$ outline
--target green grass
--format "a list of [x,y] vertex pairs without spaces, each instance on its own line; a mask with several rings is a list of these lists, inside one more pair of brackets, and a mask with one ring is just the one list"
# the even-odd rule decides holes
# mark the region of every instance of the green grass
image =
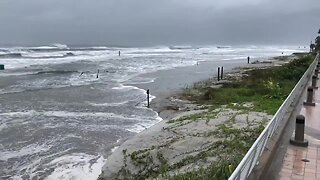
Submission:
[[291,62],[280,67],[272,67],[265,69],[255,69],[248,71],[248,77],[245,78],[238,82],[225,83],[221,88],[213,88],[209,86],[210,82],[204,82],[196,84],[189,89],[187,89],[183,95],[187,99],[194,101],[200,104],[208,104],[217,107],[223,105],[227,105],[231,103],[239,103],[252,102],[254,105],[252,110],[274,114],[288,95],[309,66],[313,59],[313,55],[304,55],[299,58],[292,61]]

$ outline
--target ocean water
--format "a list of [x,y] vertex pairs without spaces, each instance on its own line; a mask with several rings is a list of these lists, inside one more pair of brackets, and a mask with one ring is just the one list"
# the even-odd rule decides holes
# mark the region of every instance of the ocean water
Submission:
[[[137,48],[95,47],[69,47],[65,45],[52,45],[40,47],[0,47],[0,64],[5,64],[6,70],[0,72],[0,179],[80,179],[89,180],[97,178],[108,156],[123,142],[130,137],[162,120],[154,110],[146,108],[146,92],[139,85],[155,82],[158,77],[142,76],[145,74],[159,71],[171,70],[180,67],[196,67],[198,63],[219,61],[219,64],[246,61],[247,55],[253,59],[266,59],[273,56],[288,55],[297,51],[307,51],[296,46],[231,46],[225,47],[207,46],[201,47],[181,46]],[[153,99],[157,95],[151,93]],[[121,57],[117,52],[121,50]]]

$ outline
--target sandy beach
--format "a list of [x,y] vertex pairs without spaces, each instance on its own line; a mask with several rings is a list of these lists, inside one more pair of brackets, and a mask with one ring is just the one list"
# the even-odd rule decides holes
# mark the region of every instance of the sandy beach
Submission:
[[[204,168],[217,161],[216,153],[229,153],[221,150],[225,149],[220,145],[214,150],[211,148],[225,139],[222,132],[224,128],[235,131],[245,129],[252,134],[257,127],[261,127],[271,119],[272,115],[266,113],[250,111],[252,104],[248,103],[244,104],[234,104],[234,107],[221,106],[223,107],[213,109],[208,106],[195,104],[181,98],[181,94],[183,87],[189,81],[199,81],[204,80],[203,76],[193,79],[182,79],[182,82],[177,83],[178,75],[182,72],[171,74],[167,72],[158,72],[174,78],[166,79],[158,79],[153,83],[158,85],[151,91],[157,93],[157,98],[152,101],[151,106],[164,120],[150,128],[143,131],[121,145],[112,155],[108,157],[99,179],[123,179],[130,177],[145,179],[151,178],[166,179],[165,177]],[[240,63],[236,68],[226,68],[224,80],[217,82],[216,78],[212,72],[202,72],[209,77],[213,87],[218,87],[225,82],[238,80],[245,77],[247,70],[255,68],[264,68],[272,66],[279,66],[291,60],[293,56],[288,56],[287,61],[281,61],[274,59],[259,61],[249,64]],[[169,89],[161,89],[161,84],[175,84]],[[140,88],[152,87],[151,84],[145,84]],[[189,71],[185,68],[177,71]],[[205,159],[201,156],[206,153]],[[207,152],[213,153],[208,156]],[[236,151],[233,155],[237,155]]]

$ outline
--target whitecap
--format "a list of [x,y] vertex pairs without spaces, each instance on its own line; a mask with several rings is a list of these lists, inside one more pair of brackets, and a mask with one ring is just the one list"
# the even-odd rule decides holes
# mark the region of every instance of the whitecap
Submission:
[[49,165],[53,166],[55,167],[53,172],[46,178],[44,179],[49,180],[62,180],[67,179],[88,180],[96,180],[101,173],[102,168],[105,163],[106,159],[103,158],[103,156],[98,156],[90,155],[83,153],[80,153],[76,154],[72,154],[59,157],[50,162]]
[[46,145],[31,144],[31,145],[26,146],[20,149],[21,150],[11,151],[0,151],[0,160],[5,161],[6,161],[11,158],[14,158],[23,156],[31,154],[33,154],[46,151],[50,149],[50,146]]

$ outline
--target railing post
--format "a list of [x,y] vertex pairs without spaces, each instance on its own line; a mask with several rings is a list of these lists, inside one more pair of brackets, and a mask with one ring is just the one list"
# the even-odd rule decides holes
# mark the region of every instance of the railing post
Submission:
[[[254,161],[255,157],[257,153],[257,148],[255,148],[254,151],[251,161],[251,163],[250,163],[248,171],[251,172],[251,171],[256,164]],[[250,174],[248,174],[247,173],[246,178],[248,178]]]

